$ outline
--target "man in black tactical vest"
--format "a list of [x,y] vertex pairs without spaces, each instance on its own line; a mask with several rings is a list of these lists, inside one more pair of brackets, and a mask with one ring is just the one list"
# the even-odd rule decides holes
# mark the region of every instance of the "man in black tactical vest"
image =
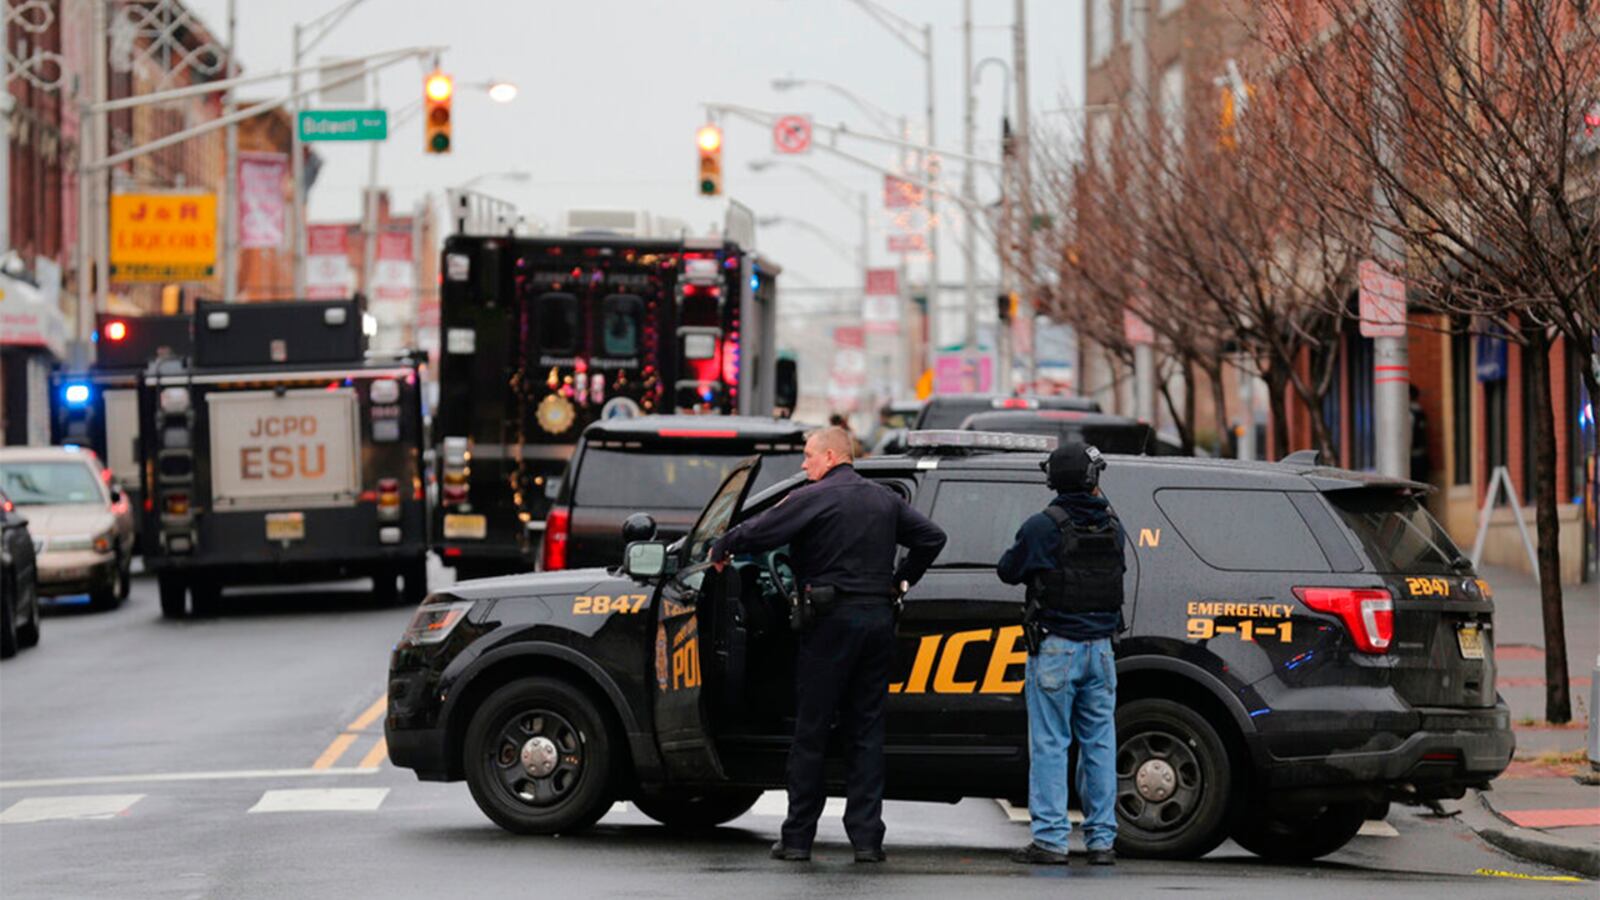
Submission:
[[1094,447],[1077,442],[1057,448],[1041,466],[1056,497],[1045,510],[1028,518],[1018,530],[1014,545],[1001,557],[996,571],[1003,582],[1027,585],[1024,627],[1029,654],[1026,666],[1025,695],[1029,718],[1031,843],[1011,856],[1020,863],[1065,865],[1068,861],[1068,751],[1075,738],[1080,746],[1076,782],[1084,815],[1085,841],[1090,865],[1113,865],[1116,833],[1115,713],[1116,673],[1111,640],[1122,628],[1125,535],[1121,524],[1098,489],[1098,478],[1106,463]]

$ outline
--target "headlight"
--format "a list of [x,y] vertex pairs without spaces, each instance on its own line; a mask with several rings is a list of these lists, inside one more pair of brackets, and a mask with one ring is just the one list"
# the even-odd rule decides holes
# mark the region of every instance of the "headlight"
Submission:
[[443,642],[474,606],[474,601],[458,601],[447,603],[426,604],[417,609],[401,640],[403,644],[420,645],[434,644]]
[[112,534],[108,531],[93,538],[93,549],[98,553],[107,553],[111,551],[113,545]]

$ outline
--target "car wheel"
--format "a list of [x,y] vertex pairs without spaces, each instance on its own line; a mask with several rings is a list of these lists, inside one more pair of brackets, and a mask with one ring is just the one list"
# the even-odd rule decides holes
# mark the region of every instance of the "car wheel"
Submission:
[[1224,840],[1232,792],[1232,774],[1226,748],[1217,732],[1205,719],[1183,705],[1164,699],[1140,699],[1119,707],[1116,717],[1118,748],[1116,761],[1117,789],[1116,812],[1120,823],[1116,849],[1127,856],[1158,858],[1199,858]]
[[583,692],[563,681],[547,678],[531,678],[510,683],[494,692],[474,713],[465,736],[465,774],[473,798],[486,815],[507,831],[522,834],[551,834],[585,830],[610,808],[614,750],[601,713]]
[[1324,806],[1315,810],[1290,813],[1273,813],[1262,803],[1260,814],[1245,817],[1234,829],[1233,839],[1248,851],[1270,860],[1288,862],[1306,862],[1332,853],[1345,845],[1356,836],[1366,818],[1370,803],[1363,800]]
[[[28,623],[24,625],[19,624],[16,629],[17,643],[19,648],[28,648],[36,646],[39,642],[41,629],[42,609],[37,594],[32,598],[31,613]],[[20,590],[12,590],[12,596],[20,600],[21,596]]]
[[158,589],[161,611],[164,618],[173,619],[182,619],[186,613],[186,600],[187,586],[180,577],[172,573],[163,572],[158,575]]
[[16,624],[15,620],[16,614],[14,597],[8,595],[0,599],[0,659],[13,657],[18,652],[18,644]]
[[116,598],[119,603],[126,600],[131,592],[131,574],[132,556],[128,555],[123,557],[118,568]]
[[689,830],[708,829],[735,819],[747,812],[761,796],[762,790],[734,788],[700,790],[672,789],[642,794],[634,800],[635,806],[646,815],[658,822],[671,828]]
[[195,617],[211,617],[217,615],[220,604],[221,585],[213,581],[199,579],[190,583],[189,588],[192,612]]
[[402,571],[404,590],[403,600],[408,605],[420,605],[426,597],[428,592],[427,557],[423,557],[406,563]]
[[373,587],[371,598],[374,605],[382,607],[391,607],[397,605],[399,595],[395,572],[388,570],[380,570],[372,574]]

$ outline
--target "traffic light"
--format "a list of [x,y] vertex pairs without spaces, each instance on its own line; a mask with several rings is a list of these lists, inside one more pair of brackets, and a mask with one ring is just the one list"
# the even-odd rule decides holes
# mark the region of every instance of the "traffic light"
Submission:
[[699,193],[704,196],[715,196],[722,194],[721,175],[722,130],[714,124],[707,124],[697,131],[697,144],[699,152]]
[[451,103],[453,96],[453,78],[442,71],[435,71],[426,78],[424,88],[425,116],[424,120],[425,140],[425,152],[429,154],[447,154],[451,148]]

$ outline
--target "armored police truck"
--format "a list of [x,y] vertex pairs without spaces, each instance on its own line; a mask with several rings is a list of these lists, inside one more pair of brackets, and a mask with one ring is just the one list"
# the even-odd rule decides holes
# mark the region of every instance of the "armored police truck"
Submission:
[[137,509],[142,502],[140,470],[137,460],[138,426],[137,387],[141,373],[154,359],[186,356],[190,349],[190,317],[177,315],[131,317],[99,313],[94,334],[95,362],[85,371],[60,371],[54,374],[51,404],[52,444],[72,444],[92,449],[104,462]]
[[657,237],[602,231],[555,238],[475,234],[464,216],[442,250],[440,397],[434,431],[441,478],[434,544],[445,562],[464,575],[533,569],[544,542],[544,526],[560,476],[586,426],[600,420],[654,413],[770,415],[775,407],[793,406],[792,367],[778,364],[775,342],[776,265],[752,252],[746,230],[730,226],[726,234],[709,238]]
[[199,302],[195,311],[193,356],[155,361],[144,375],[139,389],[140,453],[144,490],[145,565],[157,574],[163,615],[181,618],[188,598],[194,614],[212,613],[223,586],[369,576],[379,602],[395,600],[399,576],[408,602],[419,602],[426,593],[426,521],[422,462],[423,432],[418,360],[408,353],[364,352],[359,307],[353,300],[248,304]]

